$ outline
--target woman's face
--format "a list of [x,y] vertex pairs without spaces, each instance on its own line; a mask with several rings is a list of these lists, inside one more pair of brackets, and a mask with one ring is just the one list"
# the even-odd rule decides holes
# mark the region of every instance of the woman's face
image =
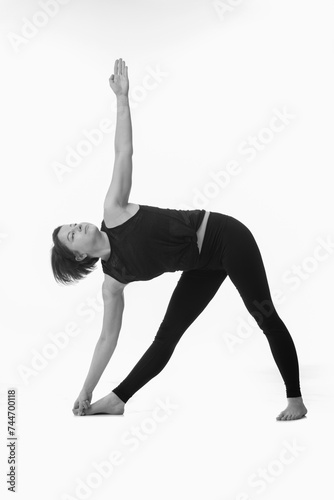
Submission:
[[58,237],[62,244],[63,244],[70,250],[77,255],[80,254],[88,254],[94,248],[99,231],[99,230],[94,224],[86,222],[79,223],[74,223],[62,226],[58,233]]

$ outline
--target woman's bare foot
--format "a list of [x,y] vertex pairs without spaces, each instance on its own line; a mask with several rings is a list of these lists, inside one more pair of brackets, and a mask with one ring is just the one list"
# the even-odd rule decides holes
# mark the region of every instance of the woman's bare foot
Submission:
[[293,420],[303,418],[306,414],[308,410],[306,408],[303,402],[302,397],[296,397],[292,398],[287,398],[288,400],[288,407],[277,416],[276,420]]
[[[89,409],[83,410],[83,415],[105,414],[116,415],[124,415],[124,408],[125,404],[117,395],[112,392],[111,393],[92,404]],[[72,410],[75,416],[80,416],[77,408],[76,410]]]

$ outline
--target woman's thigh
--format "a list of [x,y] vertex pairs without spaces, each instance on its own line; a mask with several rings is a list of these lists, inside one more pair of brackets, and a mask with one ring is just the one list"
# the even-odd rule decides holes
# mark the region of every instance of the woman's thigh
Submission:
[[165,315],[155,338],[160,340],[177,341],[184,332],[194,321],[201,313],[212,299],[227,276],[226,270],[209,270],[205,271],[196,269],[183,272],[174,290],[169,302]]
[[251,231],[242,222],[230,216],[225,229],[225,234],[226,242],[223,259],[223,266],[231,280],[237,289],[248,310],[254,317],[265,314],[269,317],[275,310],[272,300],[267,277],[261,253],[257,243]]

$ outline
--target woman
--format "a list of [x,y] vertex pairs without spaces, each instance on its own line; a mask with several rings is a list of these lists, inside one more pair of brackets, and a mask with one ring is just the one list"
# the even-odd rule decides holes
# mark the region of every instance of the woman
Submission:
[[[104,275],[102,289],[104,308],[102,332],[95,349],[90,368],[82,389],[74,404],[73,413],[80,416],[101,413],[117,415],[124,413],[124,407],[129,398],[165,367],[182,335],[209,303],[227,276],[232,280],[242,298],[246,307],[266,336],[275,361],[285,383],[288,402],[286,409],[278,415],[277,420],[292,420],[301,418],[307,414],[300,391],[298,358],[293,341],[285,325],[278,315],[273,304],[261,255],[253,235],[245,225],[233,217],[224,214],[202,210],[185,210],[165,209],[128,202],[132,180],[132,129],[128,97],[129,86],[128,68],[120,58],[115,61],[114,72],[108,81],[117,98],[117,119],[115,135],[115,160],[112,178],[104,203],[104,217],[100,229],[93,224],[85,222],[61,225],[54,230],[51,260],[53,273],[57,283],[70,283],[88,274],[100,257]],[[109,394],[91,405],[92,393],[111,357],[116,347],[121,326],[124,307],[124,288],[130,282],[155,278],[165,272],[173,272],[177,270],[183,271],[171,298],[164,318],[152,344],[123,382]]]

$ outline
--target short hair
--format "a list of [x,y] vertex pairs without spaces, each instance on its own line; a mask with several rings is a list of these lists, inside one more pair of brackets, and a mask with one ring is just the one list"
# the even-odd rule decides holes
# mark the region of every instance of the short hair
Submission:
[[64,245],[59,239],[58,234],[62,226],[58,226],[52,233],[52,237],[54,245],[51,249],[51,265],[54,277],[57,283],[67,285],[75,282],[81,279],[90,273],[95,267],[95,265],[100,258],[88,257],[80,261],[75,259],[75,254]]

